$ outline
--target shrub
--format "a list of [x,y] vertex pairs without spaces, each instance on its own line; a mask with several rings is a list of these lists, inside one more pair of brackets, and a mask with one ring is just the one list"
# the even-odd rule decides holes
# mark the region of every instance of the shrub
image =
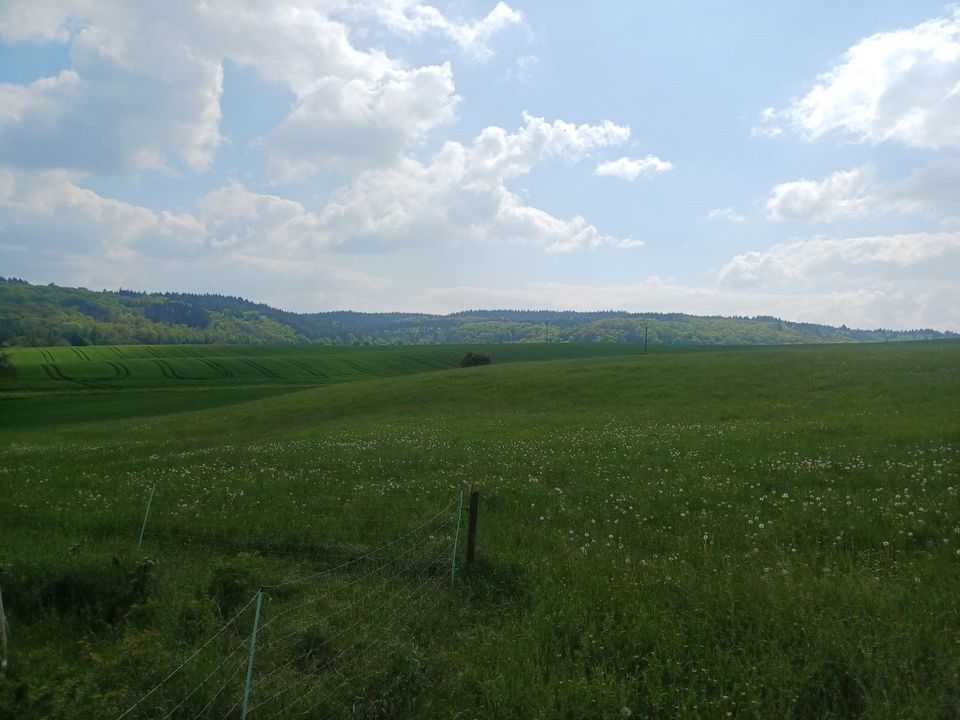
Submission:
[[221,561],[214,570],[208,585],[208,597],[215,602],[222,616],[229,616],[254,594],[259,587],[258,577],[261,575],[263,567],[262,559],[257,555],[249,553],[239,553],[235,556]]
[[77,556],[64,563],[54,560],[38,563],[21,562],[0,567],[0,580],[3,584],[5,599],[26,614],[39,614],[45,609],[53,609],[60,613],[70,613],[89,622],[117,623],[137,604],[145,602],[151,593],[156,562],[147,556],[133,561],[127,557],[115,555],[108,560],[103,556]]
[[474,352],[470,351],[464,356],[460,363],[460,367],[469,367],[487,365],[492,362],[490,356],[482,352]]
[[12,377],[15,373],[14,368],[10,360],[10,356],[5,352],[3,343],[0,341],[0,377],[8,376]]

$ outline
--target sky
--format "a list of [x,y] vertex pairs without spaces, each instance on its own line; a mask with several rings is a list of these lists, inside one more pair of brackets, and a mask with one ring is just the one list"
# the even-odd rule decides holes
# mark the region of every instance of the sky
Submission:
[[775,317],[864,328],[960,330],[960,6],[922,0],[810,0],[806,2],[627,0],[528,2],[377,0],[227,0],[140,2],[121,0],[0,0],[0,276],[89,288],[222,293],[302,312],[333,310],[445,312],[482,308],[610,310]]

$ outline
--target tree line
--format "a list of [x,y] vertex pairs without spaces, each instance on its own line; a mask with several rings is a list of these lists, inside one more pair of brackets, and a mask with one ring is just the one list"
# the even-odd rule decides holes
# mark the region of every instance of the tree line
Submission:
[[768,316],[750,317],[695,316],[675,313],[571,312],[527,310],[471,310],[445,315],[406,313],[365,313],[341,311],[304,314],[284,311],[237,297],[212,294],[146,293],[129,290],[99,291],[50,285],[34,285],[18,279],[0,278],[0,342],[10,346],[141,344],[249,343],[362,345],[367,344],[446,344],[536,342],[592,342],[641,343],[676,345],[740,345],[933,339],[958,336],[928,329],[906,331],[862,330],[807,323],[795,323]]

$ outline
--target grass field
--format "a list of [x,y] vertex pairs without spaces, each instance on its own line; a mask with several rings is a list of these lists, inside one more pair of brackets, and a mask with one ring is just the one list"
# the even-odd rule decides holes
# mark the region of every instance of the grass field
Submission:
[[[957,718],[960,709],[960,343],[935,342],[638,354],[631,347],[495,346],[492,367],[453,369],[466,348],[317,349],[205,348],[94,348],[17,351],[17,377],[2,384],[0,586],[10,626],[10,669],[0,680],[0,716],[89,718],[146,717],[238,717],[257,587],[264,585],[263,626],[252,676],[251,717],[628,718]],[[456,579],[449,576],[461,488],[481,490],[477,563],[462,568],[462,529]],[[145,505],[154,488],[149,524],[138,549]],[[111,362],[130,373],[107,376]]]

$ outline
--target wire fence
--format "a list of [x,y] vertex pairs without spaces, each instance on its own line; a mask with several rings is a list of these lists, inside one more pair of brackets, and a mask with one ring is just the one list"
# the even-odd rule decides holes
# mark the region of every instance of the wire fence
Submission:
[[[452,583],[462,509],[462,497],[430,513],[412,528],[378,544],[353,548],[348,560],[262,587],[252,596],[245,599],[216,632],[188,652],[179,664],[164,674],[116,719],[147,720],[218,718],[302,718],[343,717],[345,708],[357,701],[362,679],[382,671],[386,659],[402,644],[415,618],[428,617],[442,597],[438,590]],[[166,541],[210,540],[202,536],[187,537],[170,533],[156,536]]]

